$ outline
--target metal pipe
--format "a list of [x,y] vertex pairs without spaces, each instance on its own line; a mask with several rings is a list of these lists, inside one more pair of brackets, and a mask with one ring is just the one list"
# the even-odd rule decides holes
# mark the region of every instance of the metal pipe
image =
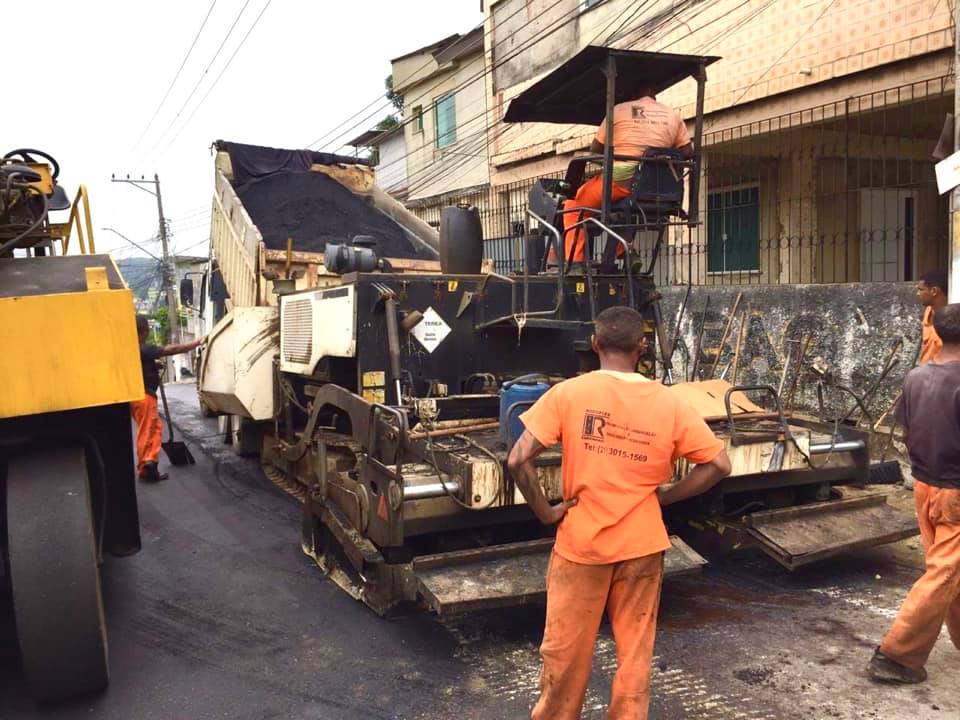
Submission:
[[850,440],[846,441],[840,441],[833,444],[829,443],[810,444],[809,449],[809,455],[826,454],[833,452],[854,452],[864,450],[866,446],[863,440]]
[[431,499],[445,497],[448,495],[447,489],[452,494],[460,497],[462,490],[461,480],[454,478],[446,481],[446,489],[444,489],[444,484],[439,482],[404,486],[403,497],[404,501],[409,501]]
[[397,313],[397,303],[395,297],[391,296],[386,299],[385,304],[386,321],[391,378],[394,385],[396,396],[395,404],[400,405],[402,400],[400,373],[401,368],[400,355],[399,333]]
[[690,194],[688,200],[688,224],[691,228],[699,224],[699,204],[700,176],[703,153],[702,143],[703,125],[703,120],[705,101],[706,65],[701,63],[696,76],[697,84],[696,112],[694,130],[694,160],[689,189]]

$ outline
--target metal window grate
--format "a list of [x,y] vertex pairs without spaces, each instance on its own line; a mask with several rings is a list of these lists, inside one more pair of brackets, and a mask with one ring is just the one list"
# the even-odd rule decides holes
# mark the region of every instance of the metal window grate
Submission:
[[284,358],[287,362],[309,363],[312,354],[313,304],[310,299],[302,299],[285,303],[284,307],[282,341],[282,350]]

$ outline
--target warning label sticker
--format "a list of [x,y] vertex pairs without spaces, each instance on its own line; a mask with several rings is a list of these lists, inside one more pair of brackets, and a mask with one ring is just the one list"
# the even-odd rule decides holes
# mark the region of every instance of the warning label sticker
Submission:
[[451,329],[442,318],[431,306],[424,313],[422,321],[415,326],[411,331],[414,336],[427,351],[432,353],[447,336],[450,333]]

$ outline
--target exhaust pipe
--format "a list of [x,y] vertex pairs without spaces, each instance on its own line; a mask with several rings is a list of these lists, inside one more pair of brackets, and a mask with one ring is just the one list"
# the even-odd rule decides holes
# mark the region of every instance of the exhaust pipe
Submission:
[[403,496],[404,501],[422,500],[446,497],[449,489],[450,494],[459,497],[462,491],[462,486],[459,479],[446,480],[446,491],[443,484],[439,482],[405,486]]
[[833,452],[855,452],[864,450],[866,446],[863,440],[850,440],[846,441],[841,441],[834,443],[826,443],[810,444],[809,451],[810,455],[827,454]]

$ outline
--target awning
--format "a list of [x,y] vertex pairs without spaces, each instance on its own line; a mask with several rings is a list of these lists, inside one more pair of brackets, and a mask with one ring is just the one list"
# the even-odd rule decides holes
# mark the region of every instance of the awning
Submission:
[[695,76],[700,66],[706,66],[721,58],[714,56],[699,56],[624,50],[590,45],[584,49],[516,97],[510,103],[503,122],[540,122],[600,125],[606,113],[606,80],[603,70],[609,55],[616,59],[616,103],[638,99],[640,87],[651,86],[658,93],[691,76]]

